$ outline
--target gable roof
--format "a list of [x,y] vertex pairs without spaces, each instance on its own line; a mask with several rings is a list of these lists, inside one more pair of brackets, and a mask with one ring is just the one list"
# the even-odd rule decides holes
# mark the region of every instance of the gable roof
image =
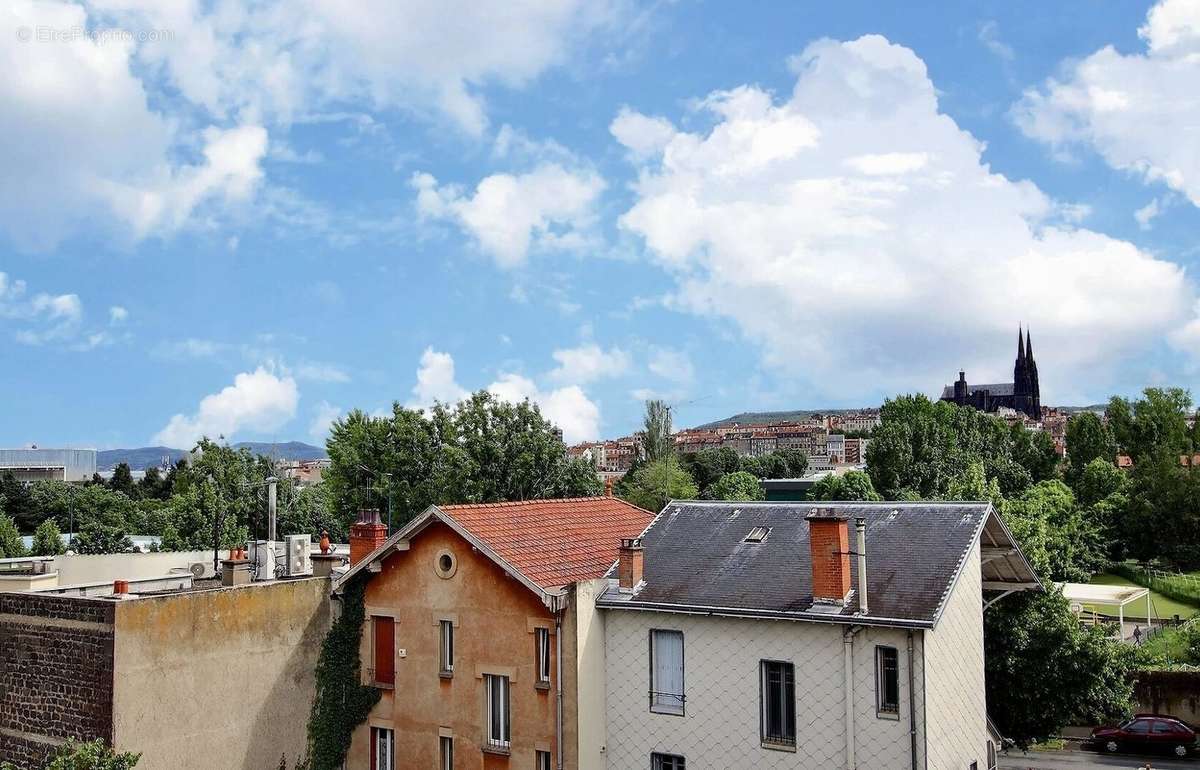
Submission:
[[[985,565],[983,580],[1026,588],[1040,585],[990,503],[809,503],[673,501],[643,533],[644,585],[630,595],[611,586],[599,599],[600,606],[631,609],[658,609],[933,628],[972,548],[977,548],[986,525],[990,553],[1002,554],[1006,576]],[[869,616],[859,615],[854,599],[840,614],[810,611],[813,604],[808,514],[818,510],[866,520],[867,567]],[[743,542],[754,527],[770,528],[762,543]],[[857,559],[851,558],[852,586],[858,586]]]
[[380,560],[435,521],[444,523],[544,599],[558,593],[558,588],[574,582],[602,577],[617,557],[620,539],[637,537],[654,518],[653,514],[614,497],[591,497],[492,503],[431,506],[339,578],[334,585],[334,591],[372,562]]

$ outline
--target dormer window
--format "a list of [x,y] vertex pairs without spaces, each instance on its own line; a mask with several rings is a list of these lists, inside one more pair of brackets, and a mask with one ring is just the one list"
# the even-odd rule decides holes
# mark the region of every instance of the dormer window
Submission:
[[751,543],[760,543],[764,541],[770,531],[770,528],[758,526],[753,528],[744,540],[744,542]]

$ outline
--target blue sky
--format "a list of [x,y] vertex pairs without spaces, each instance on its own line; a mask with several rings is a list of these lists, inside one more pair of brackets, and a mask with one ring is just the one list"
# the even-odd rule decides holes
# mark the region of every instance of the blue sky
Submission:
[[328,421],[348,409],[385,410],[394,399],[416,407],[485,387],[506,398],[534,398],[573,440],[629,433],[649,395],[676,403],[677,422],[689,425],[743,410],[874,405],[896,392],[936,392],[962,368],[975,383],[1009,378],[1018,323],[1031,326],[1047,404],[1082,404],[1160,384],[1194,385],[1200,340],[1195,281],[1200,198],[1200,7],[1195,2],[902,4],[530,2],[495,13],[477,3],[367,2],[353,15],[331,0],[270,0],[262,3],[14,0],[0,10],[0,164],[0,437],[0,445],[182,446],[203,432],[241,439],[322,441]]

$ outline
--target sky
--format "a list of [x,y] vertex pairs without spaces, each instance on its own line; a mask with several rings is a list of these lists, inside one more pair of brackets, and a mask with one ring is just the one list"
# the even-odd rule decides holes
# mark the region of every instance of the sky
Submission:
[[648,397],[670,402],[678,426],[749,410],[874,406],[898,392],[937,393],[963,369],[973,383],[1010,381],[1018,324],[1031,330],[1045,404],[1082,405],[1160,385],[1195,386],[1200,358],[1200,88],[1200,0],[1128,2],[845,3],[559,0],[508,3],[360,0],[353,11],[337,0],[88,0],[7,0],[0,8],[0,446],[188,446],[199,437],[320,443],[339,414],[450,402],[484,387],[505,400],[533,399],[571,442],[631,433]]

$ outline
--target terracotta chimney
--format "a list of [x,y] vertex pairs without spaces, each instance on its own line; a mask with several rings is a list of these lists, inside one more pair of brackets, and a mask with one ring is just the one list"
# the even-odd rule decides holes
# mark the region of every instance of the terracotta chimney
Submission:
[[115,580],[113,586],[113,595],[123,595],[129,593],[129,582],[126,580]]
[[812,590],[814,605],[827,605],[844,606],[851,590],[851,573],[849,551],[848,519],[829,510],[814,512],[808,515],[812,579]]
[[357,520],[350,530],[350,566],[355,565],[380,546],[387,540],[387,527],[381,522],[379,509],[365,508],[359,511]]
[[613,479],[610,477],[604,480],[605,494],[606,497],[612,497],[613,495],[614,483]]
[[621,591],[633,591],[643,578],[644,553],[641,538],[622,538],[619,551],[618,574],[618,586]]

